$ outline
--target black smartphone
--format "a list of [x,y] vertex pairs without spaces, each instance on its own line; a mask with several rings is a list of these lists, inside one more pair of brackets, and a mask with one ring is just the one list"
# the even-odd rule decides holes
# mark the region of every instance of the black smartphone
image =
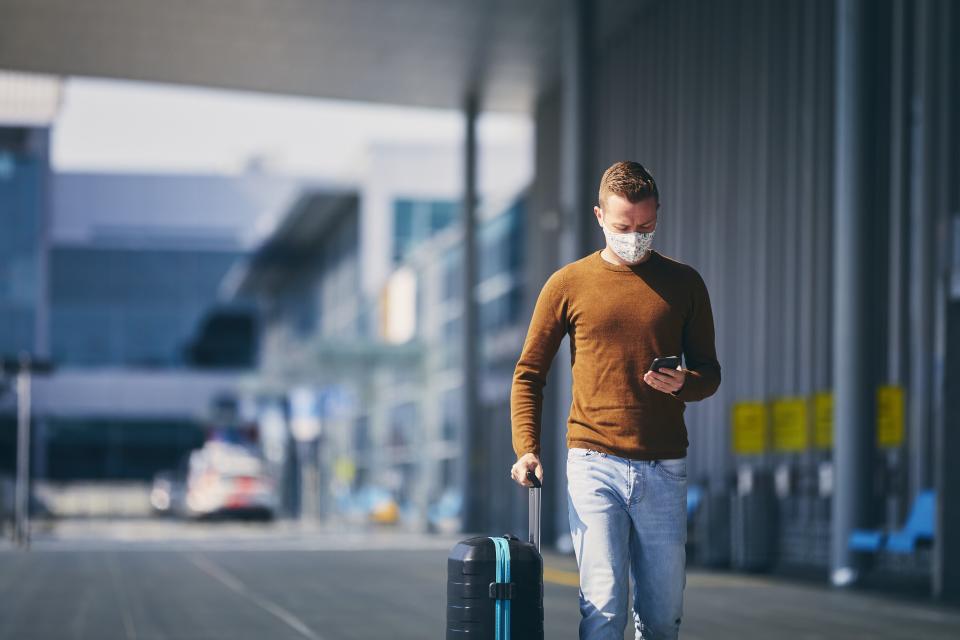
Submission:
[[650,371],[658,371],[665,368],[674,369],[678,368],[680,366],[681,360],[680,356],[667,356],[663,357],[659,357],[655,358],[650,367]]

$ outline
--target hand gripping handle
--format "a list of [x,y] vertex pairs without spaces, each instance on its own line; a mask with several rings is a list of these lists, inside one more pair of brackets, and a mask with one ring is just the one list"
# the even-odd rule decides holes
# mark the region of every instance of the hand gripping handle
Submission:
[[529,536],[529,541],[534,544],[538,552],[540,551],[541,533],[541,491],[542,483],[531,469],[526,472],[526,478],[531,481],[533,485],[529,490],[529,524],[528,528]]

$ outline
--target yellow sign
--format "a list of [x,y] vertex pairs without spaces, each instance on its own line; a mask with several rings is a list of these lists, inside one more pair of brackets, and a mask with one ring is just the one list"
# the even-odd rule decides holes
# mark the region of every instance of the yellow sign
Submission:
[[814,446],[821,449],[830,449],[833,445],[833,420],[834,400],[833,393],[829,391],[814,394]]
[[895,385],[886,385],[877,389],[877,408],[876,441],[878,447],[897,447],[902,444],[904,436],[904,392],[902,387]]
[[806,398],[800,397],[787,397],[773,402],[772,409],[772,426],[773,446],[774,450],[784,452],[796,452],[806,450],[809,446],[809,418]]
[[767,409],[765,404],[761,402],[742,402],[733,404],[732,413],[732,442],[734,453],[741,455],[759,454],[764,452],[766,447],[767,417]]
[[356,468],[353,460],[342,455],[341,457],[337,458],[334,465],[334,474],[337,479],[344,482],[352,482],[356,473]]

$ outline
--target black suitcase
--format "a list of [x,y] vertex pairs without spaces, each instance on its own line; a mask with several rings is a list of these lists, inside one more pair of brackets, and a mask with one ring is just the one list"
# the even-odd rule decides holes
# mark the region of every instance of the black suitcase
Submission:
[[[458,543],[448,557],[446,640],[544,640],[543,590],[543,561],[540,552],[540,483],[530,471],[527,476],[535,485],[529,489],[529,541],[523,541],[509,534],[501,537],[500,543],[487,536],[469,538]],[[508,556],[509,563],[502,562]]]

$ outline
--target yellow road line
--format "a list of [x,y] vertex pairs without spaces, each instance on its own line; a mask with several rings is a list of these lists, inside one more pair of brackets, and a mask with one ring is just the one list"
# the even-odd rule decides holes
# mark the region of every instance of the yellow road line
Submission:
[[548,567],[544,567],[543,574],[543,578],[545,582],[550,582],[566,586],[579,587],[579,572],[561,570]]
[[774,586],[772,581],[758,577],[742,576],[734,574],[724,575],[700,574],[691,574],[687,573],[687,586],[702,587],[716,587],[720,588],[737,587],[757,587],[761,588],[765,587]]
[[[771,582],[762,578],[733,575],[717,575],[697,573],[688,574],[686,584],[693,587],[762,587],[769,586]],[[566,586],[579,587],[579,572],[563,570],[545,566],[543,572],[543,581]]]

